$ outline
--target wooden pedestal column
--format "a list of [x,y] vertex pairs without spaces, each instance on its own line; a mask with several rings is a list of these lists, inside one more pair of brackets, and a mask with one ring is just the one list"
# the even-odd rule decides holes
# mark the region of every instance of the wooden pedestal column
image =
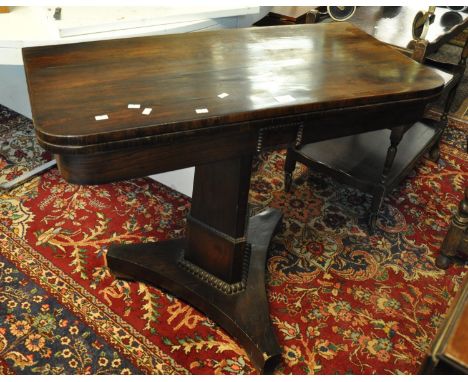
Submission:
[[270,322],[268,304],[265,288],[265,263],[270,241],[283,215],[275,209],[268,209],[248,220],[247,206],[251,169],[251,156],[246,156],[196,167],[191,214],[187,218],[186,238],[160,242],[110,246],[107,256],[108,264],[112,272],[123,278],[145,281],[161,288],[186,301],[210,317],[238,341],[245,349],[254,365],[262,372],[272,372],[282,354]]

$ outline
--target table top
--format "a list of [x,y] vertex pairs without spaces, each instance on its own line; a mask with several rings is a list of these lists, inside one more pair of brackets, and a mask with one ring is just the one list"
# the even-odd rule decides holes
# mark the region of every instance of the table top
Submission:
[[[136,38],[55,46],[24,48],[23,54],[35,126],[39,137],[50,144],[80,146],[191,130],[209,126],[229,124],[301,113],[434,96],[439,93],[444,80],[433,71],[419,64],[348,23],[252,28]],[[145,108],[152,108],[150,114],[142,114]]]
[[[413,20],[418,11],[427,11],[428,7],[386,6],[365,6],[357,8],[355,13],[349,21],[374,37],[384,42],[403,48],[407,48],[409,43],[413,40],[412,29]],[[434,21],[429,27],[426,39],[430,45],[437,47],[451,37],[459,33],[468,27],[468,13],[451,11],[450,9],[441,7],[436,7]]]

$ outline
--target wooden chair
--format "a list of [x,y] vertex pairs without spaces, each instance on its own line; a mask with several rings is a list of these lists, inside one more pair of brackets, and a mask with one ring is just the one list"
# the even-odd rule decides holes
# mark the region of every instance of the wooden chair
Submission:
[[450,265],[452,261],[458,254],[463,254],[467,260],[468,258],[468,187],[465,187],[464,199],[460,202],[458,211],[454,216],[441,246],[440,252],[436,260],[436,265],[442,269],[447,269]]
[[289,191],[292,184],[292,175],[297,161],[304,164],[314,171],[320,172],[334,177],[339,181],[356,187],[373,195],[368,224],[370,233],[374,232],[377,216],[382,204],[384,196],[396,186],[411,170],[423,155],[427,153],[432,160],[437,161],[439,157],[439,142],[442,134],[447,125],[447,117],[458,86],[461,81],[466,65],[466,60],[468,53],[468,40],[466,41],[458,64],[452,64],[425,58],[427,42],[423,40],[415,40],[412,49],[399,49],[406,54],[410,54],[412,58],[433,68],[445,79],[445,87],[444,91],[446,98],[443,110],[439,121],[424,119],[412,125],[406,126],[400,126],[391,130],[382,130],[303,145],[290,146],[287,151],[287,155],[285,163],[285,190]]

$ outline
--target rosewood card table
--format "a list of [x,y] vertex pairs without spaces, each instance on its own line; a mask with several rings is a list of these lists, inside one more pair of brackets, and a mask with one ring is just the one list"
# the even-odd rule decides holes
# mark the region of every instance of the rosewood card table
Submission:
[[228,30],[29,48],[22,50],[37,136],[41,145],[55,154],[61,174],[70,183],[95,184],[133,178],[196,165],[191,212],[187,217],[185,237],[164,242],[111,246],[107,252],[108,265],[117,275],[154,284],[185,300],[209,316],[232,335],[246,350],[253,364],[261,371],[271,371],[282,353],[270,322],[265,282],[265,263],[270,240],[281,218],[279,211],[270,208],[249,219],[248,200],[252,156],[264,149],[303,142],[310,142],[413,123],[421,117],[427,103],[437,97],[443,86],[443,79],[432,71],[390,48],[348,23],[328,25],[304,25]]

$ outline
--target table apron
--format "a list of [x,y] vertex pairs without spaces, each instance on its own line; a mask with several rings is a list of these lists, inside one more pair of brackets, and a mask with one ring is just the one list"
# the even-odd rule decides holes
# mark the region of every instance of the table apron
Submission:
[[218,161],[246,155],[254,155],[263,150],[283,148],[288,146],[309,143],[407,124],[415,122],[422,117],[427,101],[418,99],[401,102],[339,109],[299,115],[292,115],[284,117],[225,126],[218,126],[181,133],[176,133],[97,145],[78,147],[54,146],[39,140],[42,146],[56,154],[57,162],[62,175],[68,182],[80,184],[98,184],[144,176]]

